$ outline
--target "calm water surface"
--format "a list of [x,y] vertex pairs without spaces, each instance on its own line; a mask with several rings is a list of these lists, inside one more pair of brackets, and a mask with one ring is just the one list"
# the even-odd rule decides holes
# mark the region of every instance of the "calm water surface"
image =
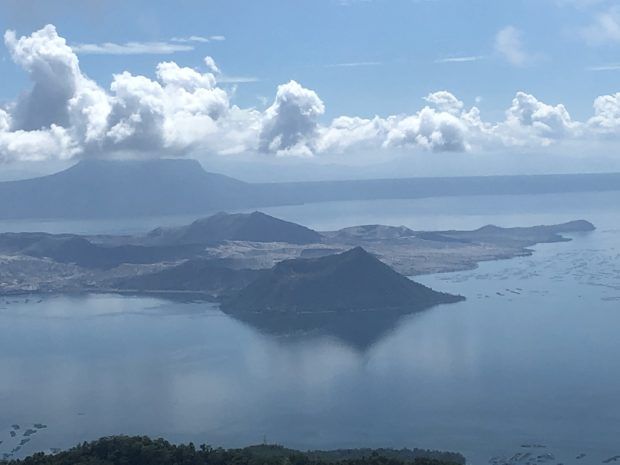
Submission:
[[[586,218],[600,227],[596,232],[574,236],[573,242],[537,246],[532,257],[485,263],[473,271],[418,277],[421,282],[440,290],[464,294],[469,300],[378,324],[359,323],[349,335],[346,330],[288,334],[268,332],[224,315],[214,305],[111,295],[1,298],[0,308],[0,455],[14,448],[23,436],[10,437],[11,424],[19,424],[22,431],[38,422],[48,426],[34,434],[20,453],[71,445],[82,440],[118,433],[161,435],[171,439],[238,447],[266,440],[302,448],[370,446],[423,447],[462,451],[474,465],[489,463],[489,459],[528,451],[522,444],[545,445],[534,453],[554,453],[554,463],[598,463],[620,452],[620,228],[619,193],[566,196],[480,198],[476,200],[436,199],[412,201],[350,202],[271,209],[267,212],[325,230],[360,223],[404,224],[419,229],[479,227],[484,224],[527,225]],[[68,228],[67,224],[56,223],[55,229]]]

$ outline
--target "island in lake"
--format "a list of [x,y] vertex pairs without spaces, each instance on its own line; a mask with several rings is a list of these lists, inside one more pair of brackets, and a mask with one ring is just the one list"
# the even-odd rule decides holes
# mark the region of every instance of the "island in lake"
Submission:
[[350,227],[334,231],[318,231],[258,212],[229,214],[221,213],[197,220],[186,226],[156,229],[139,235],[93,235],[30,233],[0,233],[0,295],[80,293],[156,294],[177,299],[199,299],[220,303],[223,311],[272,335],[325,332],[361,349],[367,348],[383,334],[392,330],[403,316],[438,305],[458,302],[464,298],[425,287],[410,278],[417,275],[475,268],[480,261],[511,258],[532,254],[531,246],[539,243],[571,240],[561,234],[591,232],[595,227],[584,219],[559,225],[516,228],[488,226],[472,231],[415,231],[403,226],[368,225]]
[[488,226],[472,231],[415,231],[402,226],[369,225],[350,227],[335,231],[321,232],[258,212],[229,214],[219,213],[182,227],[159,228],[144,234],[131,236],[30,233],[0,233],[0,294],[13,294],[98,292],[187,294],[222,303],[223,310],[230,313],[321,313],[375,311],[379,310],[409,313],[439,304],[457,302],[463,298],[429,289],[406,277],[429,273],[452,271],[473,268],[481,261],[509,258],[531,254],[529,247],[538,243],[567,241],[561,234],[592,231],[595,227],[584,219],[559,225],[516,228]]
[[442,303],[454,303],[464,298],[438,292],[411,280],[400,274],[360,247],[356,247],[345,252],[316,258],[301,258],[284,260],[265,272],[233,297],[223,302],[222,308],[233,313],[255,312],[306,313],[358,312],[384,310],[400,310],[407,311],[418,310]]

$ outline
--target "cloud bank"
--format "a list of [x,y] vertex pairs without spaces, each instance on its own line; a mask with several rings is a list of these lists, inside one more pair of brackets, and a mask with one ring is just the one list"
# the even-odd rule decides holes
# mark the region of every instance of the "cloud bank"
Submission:
[[[0,108],[0,158],[1,162],[114,156],[151,157],[197,154],[235,155],[318,157],[332,155],[354,155],[361,151],[381,153],[498,151],[514,148],[539,148],[574,140],[606,140],[620,136],[620,93],[596,97],[593,106],[593,117],[581,122],[573,120],[564,105],[546,103],[525,92],[517,92],[501,121],[484,121],[477,106],[468,107],[449,91],[443,90],[426,95],[421,108],[414,113],[364,118],[348,114],[324,122],[326,105],[318,94],[293,80],[277,87],[272,103],[263,111],[235,106],[231,101],[232,95],[220,85],[226,81],[214,59],[206,56],[201,70],[181,66],[171,60],[157,64],[154,79],[124,71],[114,74],[109,88],[105,89],[82,72],[76,52],[57,32],[53,25],[48,25],[28,36],[19,37],[12,31],[5,32],[4,41],[13,61],[28,74],[32,86],[12,102]],[[497,47],[515,64],[523,63],[513,32],[506,30]]]

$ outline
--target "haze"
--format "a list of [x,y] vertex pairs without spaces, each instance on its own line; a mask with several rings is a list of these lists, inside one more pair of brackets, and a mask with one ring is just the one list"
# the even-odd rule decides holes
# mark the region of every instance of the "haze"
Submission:
[[0,465],[172,465],[590,465],[620,461],[617,432],[620,422],[619,325],[620,279],[620,64],[620,8],[611,0],[299,0],[231,1],[5,0],[0,11]]

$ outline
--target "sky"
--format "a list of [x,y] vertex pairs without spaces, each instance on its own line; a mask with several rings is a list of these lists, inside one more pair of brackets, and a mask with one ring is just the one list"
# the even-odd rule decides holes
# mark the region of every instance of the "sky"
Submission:
[[620,171],[620,2],[604,0],[300,0],[227,1],[0,0],[0,169],[4,174],[43,171],[91,157],[129,158],[190,157],[198,159],[209,169],[253,180],[365,177]]

